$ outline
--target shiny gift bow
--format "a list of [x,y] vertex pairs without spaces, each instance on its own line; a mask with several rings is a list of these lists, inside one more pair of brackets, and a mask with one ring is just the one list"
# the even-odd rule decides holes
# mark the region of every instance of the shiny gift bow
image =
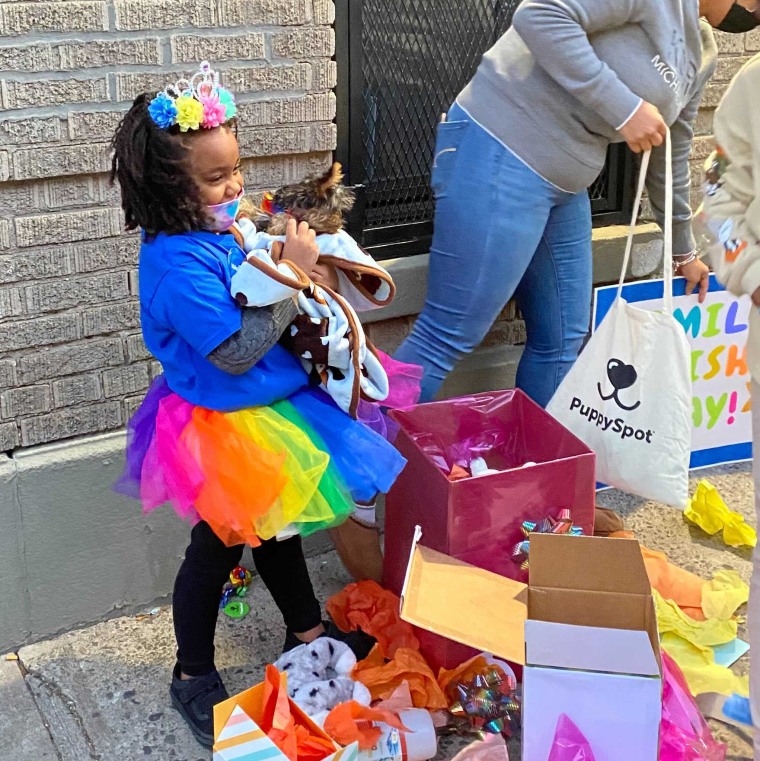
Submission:
[[519,722],[520,705],[515,693],[517,685],[513,676],[504,674],[498,669],[494,668],[485,674],[476,676],[470,682],[458,682],[455,688],[459,698],[448,709],[455,718],[467,719],[473,732],[483,740],[487,734],[500,734],[507,738],[511,737]]
[[529,567],[530,542],[529,537],[531,533],[554,534],[562,534],[576,536],[583,535],[583,529],[573,524],[570,509],[562,509],[557,519],[548,516],[539,522],[525,521],[521,524],[521,530],[525,538],[516,544],[512,551],[512,560],[521,567],[522,571],[527,571]]
[[226,614],[232,618],[242,618],[250,611],[250,607],[245,603],[238,599],[246,596],[252,580],[252,575],[250,571],[242,566],[237,566],[230,574],[229,581],[225,583],[222,592],[220,603],[220,607]]

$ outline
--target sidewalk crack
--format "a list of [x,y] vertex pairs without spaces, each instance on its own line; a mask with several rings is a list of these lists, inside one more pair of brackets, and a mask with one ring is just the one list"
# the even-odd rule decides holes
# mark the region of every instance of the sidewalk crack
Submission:
[[[57,707],[64,712],[65,716],[69,719],[68,724],[76,728],[80,747],[84,744],[91,760],[98,761],[102,759],[87,731],[83,719],[79,713],[76,704],[54,680],[35,669],[27,667],[19,658],[18,663],[27,688],[30,692],[42,721],[51,739],[55,751],[60,761],[71,761],[70,755],[65,755],[60,740],[52,730],[51,723],[45,715],[38,690],[43,691],[53,710]],[[71,738],[64,738],[66,745],[71,745]],[[32,686],[36,682],[37,690]],[[65,735],[66,727],[62,726]]]

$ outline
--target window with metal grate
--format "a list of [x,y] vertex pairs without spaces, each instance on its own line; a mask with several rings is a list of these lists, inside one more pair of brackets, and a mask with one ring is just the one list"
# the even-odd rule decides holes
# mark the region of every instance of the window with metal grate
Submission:
[[[429,184],[436,124],[477,68],[483,53],[508,29],[519,0],[336,0],[336,57],[338,73],[337,102],[338,149],[335,157],[343,164],[348,182],[356,188],[358,202],[348,222],[350,232],[379,258],[427,252],[431,237],[434,206]],[[590,189],[595,224],[620,223],[630,211],[631,159],[623,146],[613,146],[604,171]]]

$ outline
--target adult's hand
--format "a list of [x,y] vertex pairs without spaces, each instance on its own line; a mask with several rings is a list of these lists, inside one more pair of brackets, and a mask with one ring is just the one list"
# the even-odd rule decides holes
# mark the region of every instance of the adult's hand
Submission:
[[687,281],[685,290],[685,294],[689,295],[693,293],[695,289],[699,288],[699,295],[698,299],[699,303],[704,302],[709,286],[709,277],[710,271],[708,266],[703,262],[696,258],[695,260],[687,264],[682,265],[678,270],[679,274],[683,276]]
[[629,147],[636,153],[644,152],[663,144],[667,133],[667,127],[662,116],[657,108],[646,101],[643,101],[630,119],[620,130]]

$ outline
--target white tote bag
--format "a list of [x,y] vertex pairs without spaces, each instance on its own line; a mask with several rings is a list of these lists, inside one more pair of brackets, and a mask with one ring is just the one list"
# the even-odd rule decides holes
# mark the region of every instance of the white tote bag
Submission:
[[597,480],[626,492],[684,509],[688,496],[688,470],[690,457],[692,385],[690,370],[690,348],[682,327],[673,316],[672,281],[672,167],[670,138],[668,134],[666,150],[666,198],[664,244],[664,304],[661,312],[646,311],[627,304],[621,294],[630,255],[650,154],[644,155],[617,297],[606,316],[565,378],[547,407],[548,412],[586,443],[597,455]]

